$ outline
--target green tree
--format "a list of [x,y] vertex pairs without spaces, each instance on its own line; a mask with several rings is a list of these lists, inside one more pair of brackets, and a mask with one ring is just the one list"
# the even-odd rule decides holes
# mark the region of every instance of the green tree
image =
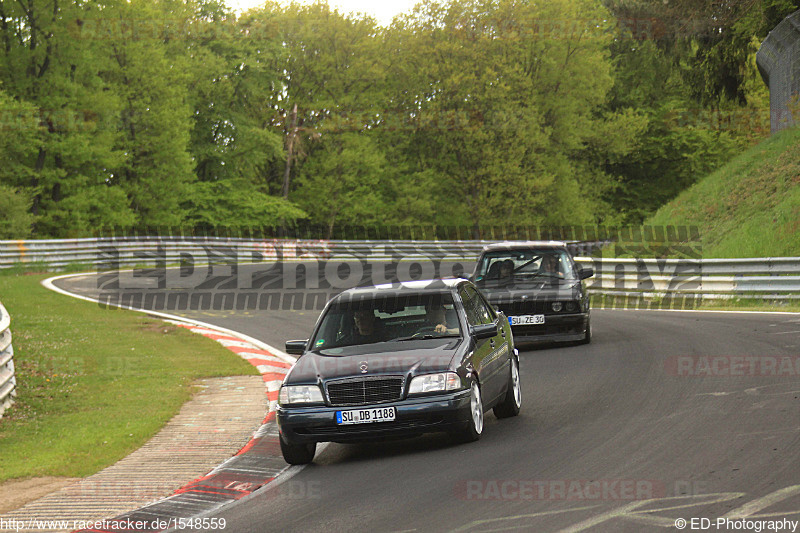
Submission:
[[[619,21],[611,51],[615,67],[615,84],[608,103],[609,110],[635,108],[648,118],[647,129],[639,136],[639,148],[622,159],[607,161],[607,171],[616,177],[616,186],[603,195],[623,223],[639,223],[666,202],[729,159],[742,146],[768,133],[768,95],[755,67],[756,29],[749,34],[747,47],[736,45],[736,54],[745,53],[738,59],[729,57],[725,66],[710,68],[710,63],[703,64],[709,57],[723,49],[721,35],[731,35],[750,20],[761,4],[748,2],[730,6],[688,2],[609,2]],[[737,78],[722,74],[719,68],[740,73]],[[748,61],[739,66],[739,59]]]
[[683,76],[694,100],[703,105],[724,105],[729,102],[744,105],[748,100],[746,89],[748,79],[756,75],[751,64],[751,57],[769,32],[788,15],[800,8],[800,0],[727,0],[712,2],[697,0],[673,0],[666,2],[659,0],[604,0],[616,17],[629,23],[625,26],[635,29],[633,37],[638,40],[652,39],[672,60]]
[[[31,165],[41,145],[41,135],[42,129],[39,124],[38,112],[36,107],[26,102],[13,99],[0,89],[0,150],[0,182],[17,188],[24,188],[36,178]],[[27,188],[23,196],[31,196],[33,189]],[[32,199],[24,201],[32,204]]]
[[[603,105],[614,81],[607,48],[612,36],[593,27],[567,24],[571,20],[607,20],[609,16],[597,1],[563,0],[541,4],[514,1],[486,2],[475,0],[456,0],[443,5],[432,1],[419,5],[412,15],[395,23],[390,32],[403,63],[395,64],[393,78],[400,81],[393,95],[416,128],[407,146],[409,159],[419,160],[419,170],[431,169],[444,186],[442,191],[453,211],[444,219],[473,226],[477,237],[481,225],[586,223],[597,221],[607,214],[605,206],[594,198],[612,183],[601,167],[607,156],[621,157],[632,149],[645,121],[631,111],[603,113]],[[613,130],[624,131],[625,135],[600,135]]]
[[38,151],[40,144],[40,129],[35,107],[27,103],[13,100],[0,88],[0,165],[0,239],[25,239],[31,235],[35,218],[30,209],[33,203],[33,190],[24,186],[34,177],[29,165]]
[[[127,195],[138,222],[151,225],[179,226],[186,216],[180,207],[182,198],[186,197],[195,178],[189,146],[192,113],[187,86],[187,59],[183,53],[187,36],[178,24],[173,35],[171,25],[162,23],[188,20],[174,3],[137,0],[119,4],[110,15],[109,21],[119,21],[119,25],[111,25],[112,29],[126,29],[125,24],[132,24],[132,31],[110,31],[106,44],[112,63],[104,78],[122,103],[116,149],[124,154],[124,161],[108,176],[107,181],[122,188]],[[173,40],[176,47],[167,46]]]
[[260,20],[249,14],[237,19],[223,7],[206,6],[202,12],[195,16],[195,22],[201,30],[197,38],[187,42],[190,59],[191,97],[194,111],[191,144],[191,152],[196,164],[196,173],[200,181],[211,182],[228,179],[242,180],[258,190],[268,192],[279,187],[272,175],[272,166],[283,159],[282,137],[273,124],[276,113],[272,96],[279,79],[275,66],[283,51],[280,45],[278,30],[267,21]]
[[380,191],[380,179],[385,173],[386,159],[369,136],[352,132],[324,135],[316,152],[303,166],[298,179],[298,189],[296,193],[299,204],[304,206],[314,221],[327,227],[327,238],[331,238],[336,224],[355,225],[373,225],[385,222],[384,214],[386,206]]
[[[119,107],[117,98],[106,86],[100,73],[108,63],[101,43],[80,33],[80,24],[86,14],[101,9],[100,3],[90,2],[78,4],[31,0],[27,2],[3,2],[0,6],[0,78],[7,93],[34,106],[39,128],[37,152],[22,162],[29,170],[9,179],[12,186],[25,188],[32,193],[32,213],[37,216],[36,229],[38,234],[60,236],[88,231],[92,228],[84,224],[69,205],[71,196],[104,196],[109,170],[118,165],[122,155],[114,149],[116,130],[99,125],[115,122],[114,117]],[[124,203],[111,206],[114,212],[124,212],[128,207]]]
[[[378,115],[385,105],[386,59],[376,23],[372,18],[344,16],[322,1],[311,5],[291,4],[283,8],[275,3],[267,3],[263,10],[251,12],[250,22],[277,28],[284,53],[275,55],[274,72],[279,72],[279,80],[273,85],[272,100],[274,114],[273,127],[282,133],[284,141],[284,160],[273,168],[273,174],[280,177],[280,192],[287,198],[297,202],[306,212],[332,226],[338,220],[347,221],[364,215],[363,210],[346,202],[338,205],[331,216],[321,214],[318,193],[309,191],[310,182],[320,186],[327,181],[335,182],[341,175],[361,172],[358,168],[328,176],[314,176],[310,174],[330,167],[333,154],[361,153],[369,159],[382,160],[381,153],[364,153],[365,147],[378,152],[382,149],[380,145],[366,139],[372,136]],[[332,183],[324,189],[338,190],[340,184]],[[374,170],[377,166],[366,160],[363,165]],[[380,182],[380,176],[370,176]],[[307,160],[309,168],[303,168]]]
[[248,182],[238,182],[232,178],[217,181],[196,183],[192,188],[191,196],[184,205],[187,210],[186,223],[191,227],[202,230],[211,230],[227,227],[274,227],[289,221],[293,222],[307,217],[305,213],[294,205],[281,198],[253,190],[252,184]]
[[29,211],[32,203],[32,199],[25,192],[14,189],[5,185],[0,184],[0,213],[2,213],[2,217],[0,217],[0,239],[24,239],[30,236],[35,218]]

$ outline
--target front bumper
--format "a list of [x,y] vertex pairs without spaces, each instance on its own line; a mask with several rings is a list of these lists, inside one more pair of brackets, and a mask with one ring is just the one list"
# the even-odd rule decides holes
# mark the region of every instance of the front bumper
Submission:
[[[295,444],[314,442],[353,442],[373,439],[415,436],[425,433],[449,431],[462,428],[470,421],[469,396],[469,389],[453,393],[409,399],[393,402],[362,406],[331,407],[325,406],[293,407],[284,407],[278,406],[276,416],[280,433],[286,441]],[[396,416],[395,421],[366,424],[336,425],[336,411],[392,406],[396,408]]]
[[545,315],[545,324],[533,325],[511,326],[512,332],[515,343],[550,342],[572,342],[584,339],[589,320],[589,313],[578,313],[574,314],[561,314]]

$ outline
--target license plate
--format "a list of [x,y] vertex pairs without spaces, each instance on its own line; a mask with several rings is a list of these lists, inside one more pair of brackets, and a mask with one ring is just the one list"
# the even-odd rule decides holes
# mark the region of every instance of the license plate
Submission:
[[536,325],[545,323],[545,315],[541,314],[537,315],[532,315],[510,316],[509,319],[510,325]]
[[395,420],[396,414],[395,407],[387,407],[383,408],[377,408],[353,410],[341,411],[336,411],[336,421],[339,425],[371,423],[389,421]]

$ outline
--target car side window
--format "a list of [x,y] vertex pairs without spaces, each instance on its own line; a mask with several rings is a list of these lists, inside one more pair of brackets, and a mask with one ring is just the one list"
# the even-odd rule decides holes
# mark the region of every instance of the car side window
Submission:
[[478,325],[481,323],[473,302],[470,296],[464,289],[461,289],[458,291],[465,309],[466,316],[469,324],[473,326]]
[[483,306],[489,316],[490,323],[493,323],[497,318],[497,313],[495,309],[492,305],[488,303],[484,296],[479,293],[478,295],[479,299]]
[[567,272],[567,277],[570,279],[577,278],[579,269],[572,256],[569,256],[566,263],[565,267]]
[[466,291],[470,300],[471,301],[480,324],[489,324],[494,322],[495,318],[495,313],[478,292],[472,287],[467,287]]

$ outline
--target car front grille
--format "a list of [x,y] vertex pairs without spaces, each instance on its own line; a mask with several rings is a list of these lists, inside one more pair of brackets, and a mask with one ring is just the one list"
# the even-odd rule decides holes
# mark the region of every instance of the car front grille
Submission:
[[550,306],[552,302],[543,300],[532,300],[524,300],[508,302],[509,301],[500,301],[496,303],[496,306],[508,316],[513,316],[533,314],[548,314],[553,312]]
[[577,324],[553,325],[521,326],[514,326],[513,331],[514,338],[521,337],[534,337],[546,335],[575,334],[583,333],[583,325],[575,323]]
[[[497,302],[495,306],[509,316],[541,314],[551,315],[558,314],[572,314],[581,312],[580,302],[573,300],[521,300],[523,301],[505,302]],[[562,305],[558,311],[553,310],[552,305],[556,301]]]
[[329,382],[326,387],[330,404],[334,406],[343,406],[366,405],[401,400],[403,391],[403,376],[374,376],[372,377],[354,378]]

